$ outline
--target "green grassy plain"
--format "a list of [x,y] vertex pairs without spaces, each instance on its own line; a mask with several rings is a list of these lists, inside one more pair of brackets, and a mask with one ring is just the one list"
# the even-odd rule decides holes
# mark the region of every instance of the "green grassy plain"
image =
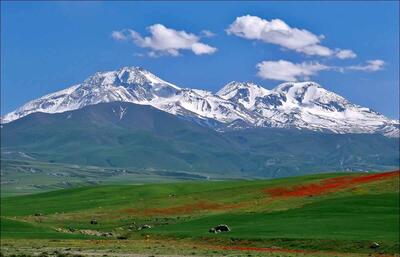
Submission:
[[[393,256],[399,253],[399,173],[381,178],[351,184],[321,193],[291,196],[273,196],[268,190],[278,188],[293,190],[314,185],[324,185],[325,180],[339,177],[354,178],[361,178],[369,174],[345,174],[334,173],[269,180],[247,180],[195,182],[137,185],[123,185],[91,186],[53,191],[37,194],[2,198],[1,219],[1,232],[2,246],[28,248],[44,242],[60,247],[69,247],[90,248],[85,242],[96,241],[99,248],[130,252],[215,255],[222,254],[243,254],[249,252],[269,256],[331,256],[351,255],[358,256],[381,253]],[[213,234],[208,232],[209,228],[219,224],[228,224],[232,231],[225,233]],[[381,246],[377,249],[370,248],[372,242],[378,242]],[[150,229],[140,229],[144,224],[151,225]],[[90,224],[91,219],[96,219],[98,224]],[[106,233],[113,233],[109,237]],[[173,244],[175,250],[170,249]]]

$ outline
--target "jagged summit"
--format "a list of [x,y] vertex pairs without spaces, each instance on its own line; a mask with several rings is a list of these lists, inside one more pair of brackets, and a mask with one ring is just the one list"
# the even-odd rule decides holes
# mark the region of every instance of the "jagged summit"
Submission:
[[283,83],[270,90],[250,82],[230,82],[215,94],[209,91],[179,87],[160,78],[140,67],[124,67],[114,71],[98,72],[91,76],[81,83],[29,102],[16,110],[4,116],[2,122],[7,123],[35,112],[56,113],[79,109],[85,106],[94,104],[119,101],[152,106],[166,112],[212,127],[218,124],[218,129],[224,126],[229,128],[266,127],[297,128],[338,133],[377,133],[389,136],[399,136],[399,122],[391,120],[382,115],[364,107],[353,104],[343,97],[324,88],[317,83],[311,81],[303,82],[291,82]]
[[240,82],[232,81],[226,85],[220,90],[217,93],[217,95],[224,99],[231,100],[241,104],[248,108],[254,105],[257,97],[262,97],[266,95],[270,94],[270,91],[266,89],[251,82]]
[[303,88],[305,89],[313,87],[321,88],[323,87],[319,84],[313,81],[304,81],[302,82],[286,82],[279,84],[276,88],[276,90],[279,90],[286,91],[291,88],[294,87],[299,88]]
[[231,81],[218,91],[216,94],[222,97],[232,93],[232,92],[243,89],[244,90],[246,90],[254,92],[267,94],[270,91],[252,82],[243,82]]
[[170,83],[165,81],[146,70],[141,67],[131,66],[133,67],[123,67],[115,71],[97,72],[92,76],[85,80],[84,83],[93,84],[109,85],[112,84],[120,84],[123,86],[134,84],[143,85],[149,84],[153,86],[159,85],[167,85],[178,90],[180,88]]

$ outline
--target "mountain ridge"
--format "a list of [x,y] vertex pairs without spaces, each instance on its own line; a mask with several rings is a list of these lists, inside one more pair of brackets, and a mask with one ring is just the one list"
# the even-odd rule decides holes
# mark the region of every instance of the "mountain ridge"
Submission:
[[[80,109],[54,114],[36,112],[10,123],[3,124],[1,129],[2,157],[4,161],[24,160],[54,164],[62,164],[107,167],[115,169],[127,169],[135,171],[175,171],[193,173],[208,176],[245,177],[249,178],[262,177],[282,177],[315,172],[340,171],[361,171],[394,169],[398,163],[398,140],[376,134],[344,134],[324,133],[305,130],[274,128],[256,128],[227,130],[222,133],[210,128],[188,121],[182,116],[173,115],[148,105],[141,105],[124,102],[112,102],[86,106]],[[17,167],[17,172],[23,172]]]
[[302,82],[289,82],[283,83],[270,90],[250,82],[240,82],[232,81],[215,93],[204,90],[183,88],[163,80],[145,69],[138,67],[124,67],[115,71],[97,72],[81,83],[34,100],[27,103],[16,110],[2,117],[2,123],[7,123],[25,116],[33,112],[56,113],[79,109],[85,106],[109,102],[127,102],[144,105],[149,105],[161,110],[219,130],[233,128],[237,129],[253,127],[269,127],[306,129],[316,131],[328,131],[339,134],[355,133],[381,134],[391,137],[399,137],[399,122],[390,119],[368,108],[353,104],[343,97],[325,89],[320,85],[312,81]]

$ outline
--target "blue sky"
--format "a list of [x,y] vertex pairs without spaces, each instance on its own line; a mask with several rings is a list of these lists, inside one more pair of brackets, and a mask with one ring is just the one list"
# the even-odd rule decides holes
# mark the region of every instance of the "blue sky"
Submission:
[[286,80],[312,80],[358,104],[369,107],[392,118],[399,118],[399,2],[294,2],[77,2],[1,2],[1,114],[9,112],[28,101],[82,81],[95,72],[117,69],[123,66],[142,66],[162,78],[183,87],[190,87],[216,91],[229,81],[252,81],[270,89]]

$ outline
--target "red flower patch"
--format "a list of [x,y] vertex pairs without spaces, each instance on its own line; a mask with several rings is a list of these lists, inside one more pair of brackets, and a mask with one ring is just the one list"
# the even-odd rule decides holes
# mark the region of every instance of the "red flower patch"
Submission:
[[350,188],[356,186],[360,184],[366,183],[398,177],[400,175],[400,171],[399,170],[395,171],[368,175],[356,176],[344,176],[333,178],[326,179],[319,183],[305,185],[301,186],[297,186],[290,188],[277,187],[277,188],[266,189],[265,192],[274,197],[299,197],[319,195],[334,192],[343,189]]

